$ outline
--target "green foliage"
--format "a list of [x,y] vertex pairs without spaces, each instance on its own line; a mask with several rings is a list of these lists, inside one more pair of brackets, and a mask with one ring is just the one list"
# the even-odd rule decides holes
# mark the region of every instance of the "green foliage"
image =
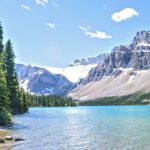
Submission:
[[[0,57],[0,125],[4,125],[10,122],[11,120],[10,113],[9,115],[8,108],[8,103],[9,105],[8,100],[8,91],[6,82],[5,75],[3,68],[3,57],[2,57],[3,55],[1,50]],[[1,26],[0,29],[0,38],[2,37],[1,32]],[[1,47],[1,43],[0,44]],[[1,39],[0,41],[1,42]]]
[[5,125],[11,122],[11,113],[14,114],[24,113],[24,112],[28,111],[28,100],[27,93],[22,89],[19,86],[17,75],[15,71],[15,55],[13,49],[12,44],[10,40],[8,40],[4,48],[3,43],[3,32],[2,27],[0,22],[0,125]]
[[19,88],[17,93],[17,97],[15,102],[14,113],[17,114],[23,113],[28,111],[29,104],[27,94],[29,93],[27,93],[21,88]]
[[53,95],[43,95],[39,96],[35,95],[30,95],[30,106],[33,107],[61,107],[72,106],[76,106],[76,104],[74,100],[71,100],[73,99],[69,97],[65,97]]
[[11,123],[11,119],[12,115],[11,114],[6,108],[1,108],[0,106],[0,125],[6,125]]
[[4,106],[2,107],[7,108],[8,104],[8,91],[6,83],[4,71],[3,72],[1,57],[0,58],[0,106]]
[[15,71],[15,55],[13,49],[12,44],[10,40],[8,40],[5,46],[5,60],[4,58],[5,62],[3,63],[5,63],[4,67],[6,76],[7,86],[9,94],[8,97],[9,95],[10,108],[12,113],[15,114],[23,113],[27,111],[28,109],[28,102],[26,94],[24,90],[19,87],[19,84],[16,72]]
[[130,95],[123,96],[117,97],[119,96],[109,97],[99,98],[94,100],[90,100],[82,102],[79,102],[79,105],[84,106],[101,106],[106,105],[104,106],[111,105],[146,105],[150,102],[145,102],[147,101],[143,102],[145,101],[143,100],[150,99],[150,93],[149,93],[138,92]]
[[6,75],[7,86],[9,93],[10,107],[12,110],[13,113],[15,110],[15,105],[17,97],[17,92],[18,84],[16,80],[17,80],[15,74],[15,70],[14,68],[15,64],[14,60],[15,56],[13,50],[12,45],[10,40],[8,40],[5,46],[5,65],[6,71],[5,69]]
[[2,26],[0,21],[0,53],[2,53],[4,45],[3,47],[3,31]]

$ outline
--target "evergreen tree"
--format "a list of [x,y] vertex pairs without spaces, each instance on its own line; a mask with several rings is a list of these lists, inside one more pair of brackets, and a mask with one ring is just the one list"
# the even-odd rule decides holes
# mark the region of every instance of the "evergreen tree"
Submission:
[[8,91],[6,82],[5,77],[5,76],[2,65],[3,64],[2,62],[2,58],[0,55],[0,125],[4,125],[10,123],[11,119],[11,115],[8,110]]
[[22,88],[23,98],[22,96],[23,104],[22,111],[23,113],[28,111],[29,104],[28,100],[29,101],[28,97],[29,99],[28,94],[29,93],[26,93]]
[[3,44],[3,29],[0,21],[0,55],[2,52],[4,47]]
[[29,94],[19,87],[19,84],[16,72],[15,71],[15,56],[12,45],[11,41],[9,39],[7,42],[4,50],[3,41],[3,31],[2,26],[0,21],[0,125],[4,125],[8,124],[11,120],[11,111],[13,114],[22,113],[26,112],[28,109],[28,96]]
[[76,106],[76,102],[72,99],[73,98],[60,96],[52,95],[30,95],[30,100],[29,98],[30,102],[30,106],[35,107],[59,107],[72,106]]
[[18,91],[18,93],[16,101],[16,108],[15,108],[17,113],[23,113],[27,111],[28,111],[28,105],[29,107],[28,100],[28,96],[26,92],[25,92],[23,88],[19,88]]
[[16,72],[15,73],[13,82],[14,94],[14,100],[12,102],[13,106],[11,106],[12,109],[14,114],[18,114],[22,112],[23,110],[22,111],[23,107],[23,95],[22,97],[23,94],[19,87],[19,84]]
[[12,111],[12,113],[16,113],[17,99],[17,95],[18,85],[15,73],[15,68],[14,70],[15,64],[14,60],[15,58],[15,57],[11,41],[9,40],[8,40],[5,47],[5,62],[6,72],[6,76],[7,86],[9,94],[10,107]]
[[9,123],[11,120],[11,115],[8,110],[8,91],[6,83],[5,74],[3,68],[3,52],[2,54],[3,50],[3,31],[2,26],[0,21],[0,125],[4,125]]

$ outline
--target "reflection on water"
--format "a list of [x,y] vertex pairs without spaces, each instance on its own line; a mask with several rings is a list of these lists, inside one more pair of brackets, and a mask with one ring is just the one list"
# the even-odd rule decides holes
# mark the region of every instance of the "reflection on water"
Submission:
[[150,150],[150,106],[121,106],[117,107],[113,106],[111,107],[85,107],[63,108],[34,108],[30,109],[29,113],[22,115],[16,116],[14,119],[15,125],[14,136],[21,137],[25,139],[25,141],[16,143],[12,150]]

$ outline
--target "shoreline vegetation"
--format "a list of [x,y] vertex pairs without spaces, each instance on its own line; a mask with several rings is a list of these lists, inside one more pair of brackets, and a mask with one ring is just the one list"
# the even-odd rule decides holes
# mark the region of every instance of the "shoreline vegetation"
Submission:
[[84,101],[78,102],[79,104],[79,106],[111,106],[115,105],[113,106],[129,105],[146,105],[150,104],[150,93],[138,92],[136,93],[124,96],[116,96],[110,97],[96,98],[98,99]]
[[15,70],[15,54],[13,49],[12,42],[9,40],[8,39],[5,45],[3,42],[3,28],[0,21],[0,126],[4,126],[10,124],[11,122],[12,115],[24,113],[24,112],[28,111],[28,93],[23,90],[19,85],[17,74]]

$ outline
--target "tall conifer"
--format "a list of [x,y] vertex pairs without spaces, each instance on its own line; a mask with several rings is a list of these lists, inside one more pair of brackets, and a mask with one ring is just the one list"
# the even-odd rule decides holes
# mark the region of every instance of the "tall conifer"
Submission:
[[17,113],[15,112],[16,108],[17,92],[17,88],[18,88],[16,83],[15,68],[14,69],[15,65],[15,60],[14,62],[15,57],[11,41],[9,40],[8,40],[5,46],[5,58],[6,56],[5,60],[6,74],[6,76],[7,86],[9,94],[10,108],[12,109],[12,113]]
[[0,55],[2,52],[4,47],[3,44],[3,29],[0,21]]
[[3,67],[4,63],[3,60],[3,52],[2,54],[3,50],[3,32],[1,22],[0,23],[0,125],[4,125],[9,123],[11,120],[11,116],[8,110],[9,110],[8,103],[8,91],[6,82],[5,73]]

